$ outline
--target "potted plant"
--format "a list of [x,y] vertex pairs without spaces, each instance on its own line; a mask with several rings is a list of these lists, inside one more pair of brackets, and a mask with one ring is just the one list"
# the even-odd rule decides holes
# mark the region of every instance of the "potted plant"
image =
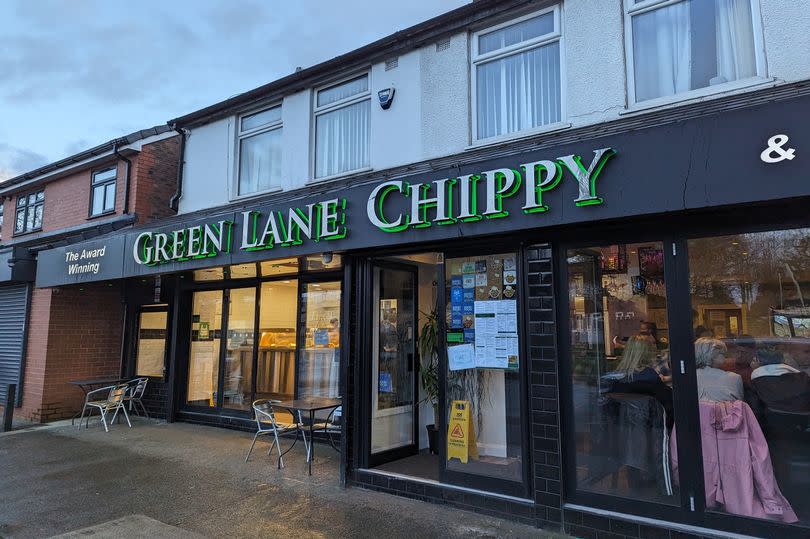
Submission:
[[424,398],[420,402],[429,402],[433,408],[434,416],[434,424],[426,425],[430,450],[431,454],[438,454],[437,438],[438,430],[435,423],[438,419],[439,374],[438,367],[439,352],[437,339],[438,335],[438,316],[435,309],[427,315],[427,319],[420,331],[417,342],[421,362],[420,379],[424,393]]

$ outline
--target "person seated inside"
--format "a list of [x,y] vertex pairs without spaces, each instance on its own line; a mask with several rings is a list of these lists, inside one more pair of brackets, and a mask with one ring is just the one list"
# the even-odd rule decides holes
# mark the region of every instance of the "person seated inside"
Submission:
[[656,340],[650,335],[638,334],[629,338],[625,346],[620,362],[614,371],[608,374],[604,378],[608,385],[607,393],[629,393],[650,395],[660,402],[670,419],[672,415],[672,391],[655,368],[657,357]]
[[789,412],[810,412],[810,376],[787,363],[784,354],[781,350],[771,347],[757,349],[756,357],[752,362],[751,384],[758,398],[768,409]]
[[700,337],[695,342],[695,360],[697,369],[696,374],[699,400],[726,401],[743,400],[744,390],[742,377],[735,373],[722,370],[727,350],[726,344],[717,339],[708,337]]

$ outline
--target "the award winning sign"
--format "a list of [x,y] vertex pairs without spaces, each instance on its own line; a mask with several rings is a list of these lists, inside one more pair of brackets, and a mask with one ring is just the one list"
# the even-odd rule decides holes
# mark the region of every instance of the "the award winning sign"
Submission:
[[[567,175],[576,185],[577,196],[571,203],[576,207],[599,205],[604,201],[599,195],[597,181],[604,166],[616,152],[610,148],[602,148],[594,151],[589,163],[585,165],[581,156],[572,154],[549,160],[530,161],[513,168],[501,168],[427,182],[388,181],[379,184],[371,190],[366,202],[366,224],[391,233],[440,225],[472,223],[480,220],[506,218],[511,214],[504,204],[507,199],[519,198],[521,211],[526,214],[544,213],[550,210],[545,196],[557,187]],[[137,264],[149,266],[212,257],[231,252],[235,245],[239,251],[256,251],[282,247],[295,247],[304,243],[344,239],[347,235],[347,198],[333,198],[295,207],[268,211],[250,210],[239,213],[237,222],[225,219],[177,229],[167,232],[143,232],[138,235],[132,248],[132,258]]]

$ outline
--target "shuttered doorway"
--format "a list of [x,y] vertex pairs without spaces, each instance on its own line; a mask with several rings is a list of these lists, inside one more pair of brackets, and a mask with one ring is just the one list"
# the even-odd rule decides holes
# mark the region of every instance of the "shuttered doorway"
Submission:
[[23,363],[26,329],[27,312],[29,301],[29,284],[22,285],[0,286],[0,403],[6,400],[7,384],[17,384],[16,406],[20,406],[22,395],[22,383]]

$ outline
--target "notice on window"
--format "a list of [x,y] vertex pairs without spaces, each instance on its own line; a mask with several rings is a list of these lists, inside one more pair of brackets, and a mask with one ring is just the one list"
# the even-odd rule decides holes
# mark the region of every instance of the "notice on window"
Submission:
[[460,345],[448,347],[448,357],[449,369],[452,371],[475,368],[476,367],[474,346],[471,344],[463,344]]
[[476,367],[485,368],[510,369],[517,369],[519,364],[516,300],[486,300],[484,301],[475,301],[474,307],[475,325],[474,354]]

